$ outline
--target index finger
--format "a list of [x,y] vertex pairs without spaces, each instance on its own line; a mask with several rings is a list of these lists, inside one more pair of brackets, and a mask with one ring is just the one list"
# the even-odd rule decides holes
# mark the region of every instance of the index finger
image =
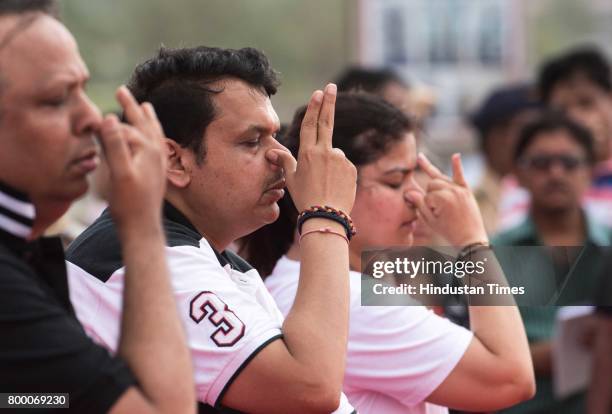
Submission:
[[424,198],[425,196],[423,192],[416,190],[411,190],[405,194],[405,196],[409,202],[415,205],[420,215],[425,223],[429,225],[436,220],[430,208],[426,204]]
[[150,130],[148,132],[151,136],[151,138],[157,138],[157,144],[162,145],[165,138],[165,134],[163,128],[160,123],[158,119],[154,108],[152,104],[148,102],[144,102],[141,106],[143,116],[145,120],[148,120],[148,125],[150,126]]
[[459,185],[467,188],[468,184],[466,179],[464,173],[461,161],[461,157],[459,153],[455,153],[452,157],[453,179],[454,182]]
[[316,145],[317,139],[318,129],[317,125],[323,98],[323,92],[317,89],[312,95],[307,107],[306,111],[301,124],[300,135],[300,151],[304,148]]
[[435,179],[437,178],[442,179],[449,181],[449,177],[444,174],[436,167],[431,163],[423,153],[419,153],[417,162],[421,168],[430,178]]
[[141,124],[144,120],[144,114],[142,113],[142,109],[126,86],[122,85],[117,89],[116,97],[123,109],[127,120],[131,125],[137,126]]
[[121,124],[115,114],[111,114],[106,116],[102,123],[100,134],[100,142],[102,146],[105,157],[112,175],[121,175],[129,165],[130,156],[128,144],[122,132]]

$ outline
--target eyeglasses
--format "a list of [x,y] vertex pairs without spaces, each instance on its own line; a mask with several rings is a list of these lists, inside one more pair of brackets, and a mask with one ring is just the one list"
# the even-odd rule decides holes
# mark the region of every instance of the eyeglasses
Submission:
[[537,155],[529,157],[525,157],[520,160],[520,165],[524,167],[539,171],[549,171],[554,164],[562,166],[564,170],[569,171],[567,172],[573,171],[582,166],[587,164],[587,160],[582,157],[567,155]]

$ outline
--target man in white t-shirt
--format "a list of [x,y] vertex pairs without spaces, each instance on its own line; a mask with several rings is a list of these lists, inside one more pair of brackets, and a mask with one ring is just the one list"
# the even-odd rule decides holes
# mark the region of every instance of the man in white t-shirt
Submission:
[[[323,203],[349,213],[355,197],[356,170],[343,154],[331,147],[336,87],[332,84],[313,94],[304,124],[298,162],[274,139],[280,124],[269,98],[277,89],[276,76],[262,52],[248,48],[237,50],[200,47],[187,49],[162,49],[157,56],[137,67],[129,86],[138,100],[152,102],[167,137],[168,164],[164,227],[167,239],[166,253],[178,307],[186,329],[193,359],[200,412],[241,412],[280,413],[325,412],[352,413],[353,409],[341,393],[348,327],[348,248],[343,238],[316,230],[326,227],[341,235],[345,227],[325,218],[311,218],[303,226],[312,232],[302,245],[304,265],[301,274],[303,286],[297,293],[298,301],[284,320],[256,271],[226,248],[235,240],[278,218],[277,202],[284,194],[285,182],[300,210]],[[124,282],[124,271],[113,222],[106,212],[69,247],[68,258],[72,272],[70,284],[77,315],[90,334],[111,349],[116,349],[121,308],[119,300]]]

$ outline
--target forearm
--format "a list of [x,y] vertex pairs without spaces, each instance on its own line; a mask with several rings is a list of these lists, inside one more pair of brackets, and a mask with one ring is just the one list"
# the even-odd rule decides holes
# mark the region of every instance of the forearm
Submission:
[[[518,308],[511,295],[490,295],[483,297],[476,295],[474,302],[478,304],[486,304],[490,306],[469,306],[470,324],[476,338],[498,362],[499,366],[507,368],[506,372],[510,373],[517,380],[522,381],[527,376],[533,379],[533,366],[528,342],[523,322]],[[507,282],[502,269],[492,251],[486,249],[472,255],[471,260],[481,260],[486,261],[485,274],[481,277],[477,277],[476,283],[481,285],[488,284],[494,284],[500,286],[508,286]]]
[[121,331],[118,352],[125,359],[137,378],[143,394],[161,412],[193,412],[195,399],[192,378],[191,362],[184,333],[179,319],[165,260],[164,236],[160,220],[148,220],[153,224],[143,225],[138,228],[126,228],[120,229],[123,257],[126,270],[124,285]]
[[532,370],[532,364],[528,344],[520,314],[517,307],[513,306],[471,306],[469,311],[470,317],[470,325],[475,336],[484,346],[489,352],[505,363],[528,370]]
[[[339,389],[343,380],[348,331],[349,300],[348,247],[346,241],[336,235],[331,234],[313,233],[304,237],[300,245],[301,265],[299,284],[294,304],[285,321],[283,328],[286,345],[297,362],[317,373],[323,374]],[[344,233],[343,228],[335,223],[322,219],[311,219],[304,224],[303,232],[324,227],[332,227],[334,231]]]

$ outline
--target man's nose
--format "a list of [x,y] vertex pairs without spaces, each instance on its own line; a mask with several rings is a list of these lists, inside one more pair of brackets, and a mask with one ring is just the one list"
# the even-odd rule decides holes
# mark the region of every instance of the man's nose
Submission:
[[555,177],[558,177],[565,176],[567,172],[567,170],[559,160],[552,162],[549,168],[549,174]]
[[80,99],[75,130],[75,135],[80,136],[89,136],[98,130],[102,121],[102,116],[100,111],[96,105],[92,102],[86,94],[82,92]]
[[[280,150],[289,152],[289,150],[277,140],[273,138],[269,148],[267,148],[266,153],[270,153],[270,150]],[[273,171],[276,171],[282,168],[281,161],[280,163],[280,158],[270,157],[266,156],[267,159],[272,168]]]
[[407,181],[404,187],[404,199],[409,202],[409,198],[408,193],[412,191],[413,192],[415,191],[422,194],[425,194],[425,190],[421,187],[414,177],[412,174]]

